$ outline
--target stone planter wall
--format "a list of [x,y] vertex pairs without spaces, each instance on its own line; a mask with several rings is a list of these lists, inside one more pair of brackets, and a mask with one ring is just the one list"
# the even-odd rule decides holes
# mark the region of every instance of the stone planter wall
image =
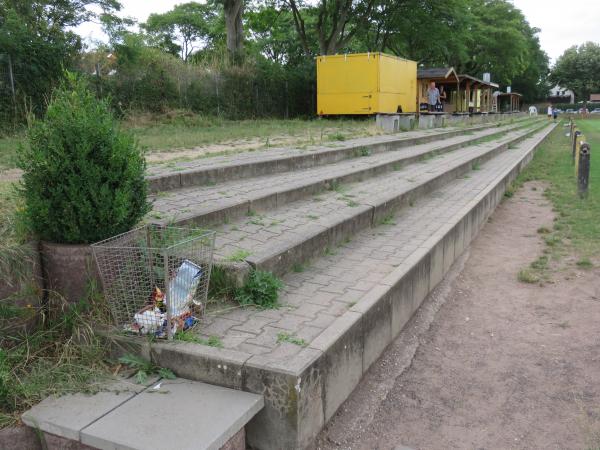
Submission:
[[95,282],[97,287],[100,288],[100,279],[90,245],[75,245],[41,242],[40,247],[42,259],[44,276],[46,283],[46,289],[62,296],[70,303],[75,303],[84,298],[90,281]]

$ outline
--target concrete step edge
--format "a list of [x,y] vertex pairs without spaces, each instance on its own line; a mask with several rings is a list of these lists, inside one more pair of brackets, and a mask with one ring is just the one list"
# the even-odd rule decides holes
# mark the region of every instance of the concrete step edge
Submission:
[[[384,201],[374,202],[370,205],[363,205],[352,210],[352,214],[322,230],[316,232],[302,240],[290,241],[287,247],[278,246],[269,254],[258,256],[249,256],[244,261],[255,269],[272,272],[280,277],[292,269],[294,265],[304,263],[322,253],[324,248],[332,248],[362,230],[376,225],[387,216],[406,206],[411,202],[441,187],[445,184],[469,171],[474,163],[487,161],[513,144],[520,142],[540,130],[536,128],[522,133],[509,140],[490,149],[483,155],[474,157],[455,166],[451,166],[448,170],[423,182],[412,185],[411,189],[395,194]],[[239,281],[243,280],[243,276],[239,266],[234,266],[215,258],[215,264],[220,265],[226,270],[230,271],[233,278]]]
[[349,170],[344,176],[327,177],[296,186],[286,190],[277,190],[253,199],[234,203],[227,206],[218,207],[198,214],[192,214],[173,220],[157,220],[153,222],[161,224],[168,223],[182,225],[209,226],[223,222],[227,219],[239,218],[247,214],[251,211],[261,211],[270,210],[328,189],[334,183],[346,183],[360,181],[393,170],[398,166],[405,167],[427,158],[428,155],[445,153],[469,146],[480,139],[502,134],[522,128],[527,125],[521,123],[501,128],[483,136],[470,136],[462,142],[447,145],[412,156],[400,155],[396,158],[368,168]]
[[[237,179],[254,177],[330,164],[357,156],[356,152],[364,150],[374,153],[397,150],[409,146],[432,142],[457,136],[466,132],[483,130],[496,127],[500,121],[462,129],[454,129],[417,137],[408,138],[399,136],[395,139],[384,139],[371,143],[358,143],[337,148],[321,148],[305,154],[285,156],[274,158],[267,157],[263,160],[245,163],[235,162],[214,167],[202,169],[182,170],[161,175],[152,175],[147,177],[150,192],[154,193],[188,187],[209,184]],[[527,117],[516,120],[515,124],[529,119]]]

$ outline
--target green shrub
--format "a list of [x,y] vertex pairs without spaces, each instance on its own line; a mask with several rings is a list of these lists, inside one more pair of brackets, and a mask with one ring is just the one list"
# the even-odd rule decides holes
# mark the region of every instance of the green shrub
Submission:
[[34,122],[29,132],[29,146],[19,148],[19,166],[24,172],[22,180],[22,191],[25,201],[25,218],[30,228],[43,240],[61,243],[91,243],[132,229],[150,208],[146,198],[145,163],[144,155],[131,135],[120,130],[109,109],[108,100],[99,100],[89,91],[85,82],[69,74],[67,80],[56,90],[50,103],[44,120]]
[[283,287],[283,283],[276,276],[269,272],[253,270],[250,275],[244,286],[236,290],[235,297],[238,302],[243,305],[255,305],[264,308],[274,308],[278,306],[278,298],[279,292]]

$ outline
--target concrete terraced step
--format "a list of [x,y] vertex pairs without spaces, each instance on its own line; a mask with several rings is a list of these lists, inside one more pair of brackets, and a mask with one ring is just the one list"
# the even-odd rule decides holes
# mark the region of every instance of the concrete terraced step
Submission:
[[254,268],[268,271],[281,275],[292,269],[299,270],[304,262],[331,249],[361,230],[385,221],[398,209],[418,201],[419,197],[440,187],[447,182],[470,171],[474,164],[480,164],[536,131],[528,129],[515,131],[494,141],[467,147],[444,154],[418,164],[412,164],[396,171],[363,181],[340,186],[335,190],[325,191],[314,197],[294,202],[264,214],[240,219],[218,228],[215,251],[216,263],[228,265],[231,270],[245,271],[250,268],[234,264],[226,264],[232,261],[244,261]]
[[105,382],[100,391],[93,396],[80,393],[46,398],[22,415],[23,422],[36,430],[41,440],[46,443],[42,448],[65,449],[144,450],[148,449],[209,450],[245,450],[245,425],[264,406],[263,398],[257,395],[179,378],[175,380],[153,378],[142,385],[126,379]]
[[199,186],[161,193],[153,197],[153,211],[149,216],[153,222],[160,223],[193,224],[202,226],[213,225],[244,216],[251,212],[268,210],[313,195],[338,183],[348,183],[365,179],[429,157],[434,153],[448,152],[471,144],[479,139],[485,139],[523,127],[533,125],[538,122],[527,122],[489,129],[470,134],[453,137],[443,141],[418,145],[398,151],[388,152],[346,160],[333,164],[286,173],[225,182],[212,186]]
[[377,227],[363,230],[328,254],[315,258],[302,272],[289,272],[283,279],[286,286],[279,309],[231,308],[220,314],[206,317],[198,331],[203,336],[215,335],[220,337],[225,348],[214,348],[189,342],[151,342],[142,338],[120,338],[123,343],[143,354],[150,354],[156,364],[173,370],[180,376],[264,395],[265,407],[247,426],[248,445],[262,449],[305,449],[351,392],[365,372],[403,327],[428,293],[439,283],[453,262],[469,244],[502,198],[506,188],[529,161],[537,147],[555,126],[550,124],[507,151],[500,152],[464,177],[457,178],[421,198],[415,207],[407,208]]
[[[353,139],[343,143],[332,142],[329,146],[315,147],[303,149],[279,148],[256,152],[245,152],[227,156],[218,156],[175,164],[175,169],[169,165],[153,165],[148,170],[149,190],[153,193],[185,187],[203,185],[302,169],[333,163],[357,156],[361,152],[378,153],[445,139],[471,132],[497,127],[499,122],[464,128],[438,129],[413,131],[400,134],[369,137]],[[514,123],[529,119],[517,119]]]

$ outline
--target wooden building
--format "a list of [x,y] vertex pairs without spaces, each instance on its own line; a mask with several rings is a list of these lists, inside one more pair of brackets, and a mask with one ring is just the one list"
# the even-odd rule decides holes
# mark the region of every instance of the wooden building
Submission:
[[522,95],[518,93],[514,92],[494,92],[494,101],[492,106],[494,112],[508,113],[509,112],[519,112],[521,107]]
[[485,113],[492,112],[493,102],[493,92],[499,88],[498,84],[485,81],[469,75],[458,75],[453,67],[441,67],[443,68],[420,69],[417,71],[418,87],[418,95],[419,111],[423,112],[427,111],[427,91],[431,81],[435,82],[440,92],[445,113]]
[[464,74],[459,76],[460,81],[459,88],[458,112],[481,113],[488,113],[493,111],[493,92],[499,88],[498,84],[482,80],[469,75]]
[[458,75],[453,67],[446,67],[442,68],[418,69],[417,74],[417,86],[419,112],[427,112],[427,91],[431,81],[435,82],[437,87],[440,91],[444,108],[444,112],[451,113],[459,111],[460,93],[460,80]]

